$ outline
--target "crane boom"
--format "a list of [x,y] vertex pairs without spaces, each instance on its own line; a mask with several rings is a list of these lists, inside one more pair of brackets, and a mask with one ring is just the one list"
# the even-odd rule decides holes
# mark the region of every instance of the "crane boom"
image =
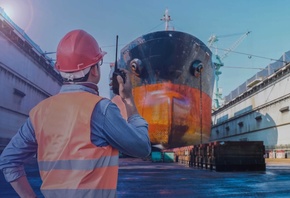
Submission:
[[221,58],[222,61],[226,56],[227,58],[227,55],[237,47],[244,39],[244,38],[248,36],[248,33],[249,35],[251,31],[248,31],[240,37],[227,51],[226,49],[226,52]]
[[[222,56],[222,57],[219,56],[217,52],[217,48],[216,46],[212,46],[220,39],[218,39],[219,37],[215,35],[212,35],[209,39],[208,41],[209,45],[210,48],[214,48],[215,50],[215,56],[217,61],[218,62],[214,63],[215,67],[215,85],[216,89],[215,94],[215,100],[214,98],[216,108],[218,108],[220,107],[219,100],[223,99],[222,98],[222,95],[220,91],[220,89],[218,85],[219,79],[219,75],[223,74],[222,73],[220,70],[220,68],[224,65],[222,61],[223,59],[227,57],[229,53],[233,51],[250,33],[252,31],[247,31],[235,42],[233,44]],[[236,35],[235,33],[234,35]]]

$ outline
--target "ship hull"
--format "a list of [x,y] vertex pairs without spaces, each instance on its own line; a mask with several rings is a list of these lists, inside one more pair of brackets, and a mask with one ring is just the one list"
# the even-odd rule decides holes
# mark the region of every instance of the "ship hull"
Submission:
[[211,60],[211,52],[200,40],[193,36],[186,33],[173,31],[162,31],[148,34],[140,37],[131,42],[121,50],[121,56],[117,66],[128,69],[131,73],[130,77],[133,87],[133,95],[139,112],[149,124],[149,134],[152,145],[161,144],[163,148],[170,148],[207,142],[210,136],[211,122],[211,103],[214,78],[213,74],[214,70]]

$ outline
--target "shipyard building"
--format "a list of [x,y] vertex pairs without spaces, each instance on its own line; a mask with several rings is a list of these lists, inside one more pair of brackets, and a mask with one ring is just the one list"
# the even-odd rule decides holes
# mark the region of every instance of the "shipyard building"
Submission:
[[246,81],[224,98],[224,106],[214,110],[212,114],[212,120],[211,141],[263,141],[266,149],[266,157],[273,158],[290,158],[290,114],[289,110],[290,100],[290,64],[288,63],[290,60],[290,50],[281,56],[277,61],[269,65]]
[[0,6],[0,87],[0,153],[2,149],[21,126],[27,118],[30,110],[33,107],[42,100],[58,92],[62,83],[62,80],[60,76],[54,69],[53,61],[28,37],[23,30],[16,25],[5,13]]

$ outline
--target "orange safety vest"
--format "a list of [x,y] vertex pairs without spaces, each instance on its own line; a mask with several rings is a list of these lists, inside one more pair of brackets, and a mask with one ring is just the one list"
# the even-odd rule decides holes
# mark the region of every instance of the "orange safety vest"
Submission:
[[95,106],[102,98],[93,94],[86,92],[71,92],[58,94],[43,101],[31,110],[30,117],[35,133],[38,144],[38,152],[37,156],[40,174],[42,181],[41,191],[45,197],[63,197],[67,198],[76,197],[116,197],[116,190],[118,174],[118,151],[110,146],[98,147],[91,143],[91,130],[90,126],[92,113]]

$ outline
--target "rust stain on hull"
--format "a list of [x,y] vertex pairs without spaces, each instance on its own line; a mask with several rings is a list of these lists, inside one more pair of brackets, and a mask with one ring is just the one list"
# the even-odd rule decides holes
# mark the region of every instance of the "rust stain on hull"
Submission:
[[137,101],[137,107],[139,112],[149,124],[149,134],[152,144],[161,144],[166,147],[176,147],[201,143],[201,138],[205,143],[209,139],[211,123],[211,98],[206,94],[202,92],[202,96],[199,89],[194,88],[183,85],[178,85],[170,83],[163,83],[159,84],[153,84],[134,88],[133,92],[135,101]]

